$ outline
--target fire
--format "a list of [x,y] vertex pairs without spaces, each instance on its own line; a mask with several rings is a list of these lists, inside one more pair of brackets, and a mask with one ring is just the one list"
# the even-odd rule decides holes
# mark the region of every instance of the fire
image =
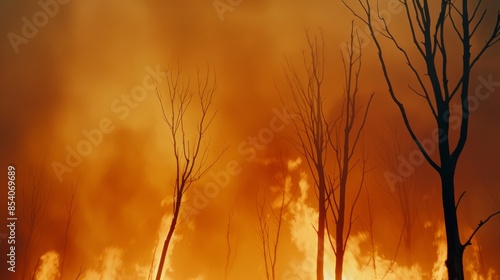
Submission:
[[[291,213],[290,227],[293,243],[304,257],[300,260],[290,263],[288,275],[294,275],[297,279],[312,280],[315,273],[316,247],[316,234],[313,225],[317,224],[317,218],[318,214],[314,207],[308,205],[307,198],[310,191],[310,185],[308,182],[308,175],[304,172],[300,172],[300,180],[298,183],[300,191],[299,197],[294,201]],[[382,278],[391,280],[402,279],[418,280],[423,279],[421,268],[417,265],[410,267],[401,266],[391,260],[376,252],[375,256],[375,260],[361,249],[361,245],[367,242],[368,238],[368,232],[360,232],[350,237],[345,255],[343,280],[372,279]],[[335,257],[330,245],[329,241],[325,241],[325,263],[330,264],[335,264]],[[334,280],[334,269],[332,265],[326,265],[324,271],[325,279]],[[369,265],[374,260],[379,273],[374,272]],[[330,236],[332,243],[336,241]]]
[[[351,236],[348,244],[344,262],[344,271],[343,280],[370,279],[381,279],[396,280],[401,279],[418,280],[425,279],[442,280],[447,278],[445,263],[446,257],[446,243],[443,223],[437,225],[433,243],[436,251],[436,259],[430,274],[425,273],[418,263],[408,267],[400,264],[381,254],[375,249],[375,259],[361,249],[368,241],[369,233],[361,231]],[[315,230],[312,225],[316,224],[318,212],[306,202],[310,187],[306,173],[302,172],[298,183],[300,188],[300,194],[293,204],[290,226],[293,243],[303,255],[302,260],[290,264],[289,269],[300,279],[313,279],[311,275],[315,275],[316,239]],[[471,274],[471,279],[484,280],[499,279],[494,270],[490,268],[484,277],[479,272],[479,247],[475,246],[472,259],[467,262],[466,271]],[[334,264],[335,257],[328,242],[325,242],[326,251],[325,256],[325,263]],[[335,279],[332,266],[326,266],[324,271],[325,279]],[[426,221],[425,228],[431,228],[431,221]],[[293,161],[296,169],[296,163],[301,161]],[[332,243],[336,241],[330,236]]]
[[118,279],[122,276],[123,262],[122,258],[124,252],[122,249],[110,247],[105,249],[102,253],[97,260],[98,265],[98,269],[91,269],[85,272],[82,279],[87,280],[95,279],[112,280]]
[[[441,280],[446,279],[446,268],[444,264],[446,257],[446,243],[443,223],[426,220],[423,226],[425,230],[433,234],[432,248],[435,258],[429,273],[418,261],[409,266],[401,264],[394,258],[383,253],[379,247],[370,248],[370,232],[359,230],[351,234],[345,255],[343,280],[374,279],[397,280],[401,279],[416,280],[430,279],[435,280]],[[299,252],[284,264],[284,269],[279,274],[283,280],[315,280],[317,235],[315,226],[317,222],[318,213],[310,197],[312,192],[311,179],[304,170],[302,159],[299,157],[288,161],[286,167],[288,172],[283,181],[286,200],[292,199],[288,212],[284,217],[284,224],[289,232],[291,245]],[[154,278],[157,269],[162,247],[172,215],[166,212],[163,216],[157,232],[156,246],[150,249],[150,257],[135,263],[130,267],[126,267],[124,259],[129,252],[125,248],[113,247],[106,247],[94,261],[93,266],[83,271],[80,279],[88,280],[99,279],[105,280],[126,279],[150,280]],[[465,257],[466,270],[471,280],[498,280],[499,276],[494,269],[490,268],[486,270],[481,261],[481,249],[478,245],[472,247],[470,254]],[[56,251],[50,250],[40,257],[35,279],[42,280],[59,280],[61,259]],[[168,252],[163,280],[176,280],[176,271],[172,263],[173,258],[177,251],[173,249],[180,245],[183,238],[182,232],[175,234]],[[325,240],[325,262],[324,275],[326,280],[335,280],[335,273],[334,268],[335,256],[330,244],[336,242],[331,235],[329,240]],[[215,279],[205,273],[198,273],[196,277],[185,278],[189,280],[198,280]],[[194,221],[183,226],[191,232],[195,229]],[[162,201],[162,209],[169,209],[168,198]],[[278,207],[280,202],[274,199],[271,203],[272,207]],[[281,244],[287,244],[288,240],[283,240]],[[283,246],[285,252],[290,249]],[[293,193],[296,187],[298,193]]]
[[[281,70],[288,62],[298,69],[297,75],[307,80],[307,69],[299,70],[310,59],[302,56],[308,47],[304,29],[312,36],[324,34],[325,69],[324,88],[325,120],[334,121],[341,112],[342,91],[347,89],[339,47],[349,40],[350,26],[355,25],[363,41],[363,69],[360,74],[359,96],[377,92],[359,143],[363,142],[367,165],[366,188],[373,197],[375,225],[371,231],[363,223],[368,215],[364,190],[355,210],[357,217],[347,248],[343,280],[381,279],[446,279],[446,242],[441,205],[439,176],[425,161],[404,127],[400,112],[387,92],[374,43],[363,24],[350,13],[340,1],[254,1],[232,0],[189,1],[102,1],[39,0],[35,1],[3,1],[2,35],[0,74],[2,140],[0,146],[3,162],[16,167],[16,243],[11,245],[4,223],[0,232],[0,252],[15,244],[16,272],[10,279],[68,280],[79,279],[153,280],[156,273],[164,240],[172,218],[172,179],[176,169],[170,137],[151,78],[172,77],[177,66],[183,70],[182,83],[197,89],[197,65],[203,70],[206,64],[217,73],[217,87],[213,102],[215,116],[207,135],[207,164],[226,146],[226,152],[186,194],[182,210],[194,209],[193,220],[178,226],[168,250],[163,280],[223,280],[227,255],[232,257],[228,280],[263,279],[262,256],[257,243],[255,203],[261,190],[270,190],[270,208],[280,205],[272,190],[279,162],[284,161],[289,175],[285,180],[286,200],[293,200],[284,217],[275,275],[281,280],[313,280],[316,268],[318,208],[314,184],[306,160],[292,147],[295,143],[293,116],[283,108],[288,89]],[[468,190],[457,212],[462,241],[488,213],[499,209],[500,173],[498,169],[500,130],[494,128],[499,119],[500,89],[499,51],[497,43],[474,67],[469,84],[471,103],[470,134],[456,173],[456,195]],[[436,124],[420,94],[419,83],[399,67],[404,63],[397,54],[387,50],[388,70],[396,79],[394,86],[407,109],[416,136],[431,144],[431,159],[439,160],[438,144],[431,130]],[[500,271],[499,250],[500,214],[482,228],[464,254],[465,278],[473,280],[498,280]],[[380,0],[381,11],[404,49],[413,45],[413,39],[398,0]],[[486,12],[484,23],[471,42],[474,57],[488,38],[500,1],[482,1],[475,22]],[[409,190],[404,184],[412,185],[419,196],[408,197],[411,219],[404,218],[384,176],[385,171],[395,171],[399,189]],[[211,180],[229,169],[236,170],[202,210],[194,208],[195,190],[203,190]],[[333,231],[329,239],[325,238],[325,278],[333,280],[335,259],[330,243],[335,243]],[[192,101],[193,111],[186,112],[186,132],[197,131],[198,103],[195,95]],[[450,85],[459,76],[455,49],[449,53]],[[326,156],[329,176],[335,177],[335,153],[330,149]],[[235,219],[232,223],[230,242],[226,242],[227,215],[234,204]],[[389,137],[398,125],[403,129],[397,138],[398,153],[388,144]],[[226,3],[225,21],[221,22],[214,4]],[[7,216],[7,193],[4,185],[0,212]],[[412,220],[412,234],[407,238],[401,232],[408,220]],[[461,130],[452,128],[449,143],[454,147]],[[462,111],[457,109],[452,101],[451,128]],[[351,183],[359,178],[360,161],[353,170]],[[397,244],[400,236],[403,244],[410,239],[411,251]],[[165,82],[157,84],[168,101]],[[77,181],[79,189],[71,199],[71,188]],[[393,45],[380,35],[383,48]],[[429,78],[425,71],[421,73],[426,85]],[[394,129],[384,124],[394,120]],[[30,171],[44,169],[45,175]],[[330,212],[328,225],[334,229]],[[12,46],[13,33],[18,38]],[[459,41],[450,40],[450,47]]]
[[465,269],[466,272],[470,273],[470,280],[499,280],[500,277],[493,268],[489,268],[486,270],[482,261],[481,250],[482,249],[476,239],[471,249],[472,252],[468,253],[473,255],[470,260],[466,262]]
[[[161,225],[158,232],[157,245],[154,251],[153,265],[149,269],[148,277],[150,273],[153,279],[158,269],[159,262],[162,252],[163,244],[168,232],[168,228],[169,224],[172,219],[173,215],[171,214],[165,214],[162,218]],[[173,267],[172,269],[171,263],[172,253],[176,243],[183,238],[179,234],[174,232],[171,243],[170,243],[165,262],[163,278],[165,280],[171,280],[168,276],[168,272],[173,272]],[[166,204],[165,201],[161,204]]]
[[36,273],[35,279],[40,280],[47,280],[58,279],[60,274],[59,270],[60,258],[58,253],[54,251],[49,251],[40,257],[40,264]]
[[446,268],[444,264],[446,259],[447,251],[445,235],[444,229],[444,225],[439,226],[435,235],[434,245],[437,249],[437,259],[433,266],[432,275],[432,280],[441,280],[446,278]]

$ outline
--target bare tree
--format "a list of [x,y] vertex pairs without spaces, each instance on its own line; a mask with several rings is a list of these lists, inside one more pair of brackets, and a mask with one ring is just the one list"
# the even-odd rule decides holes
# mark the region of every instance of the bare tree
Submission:
[[373,202],[370,195],[369,191],[366,187],[365,189],[366,194],[367,198],[367,201],[366,205],[368,206],[368,221],[366,226],[370,235],[370,236],[371,258],[373,271],[374,273],[374,279],[376,280],[377,278],[377,269],[375,239],[374,228],[375,218],[375,214],[373,208]]
[[80,269],[75,279],[76,280],[78,280],[85,272],[87,270],[82,267],[80,267]]
[[[354,217],[354,210],[361,192],[362,187],[364,183],[365,169],[365,163],[364,154],[362,159],[356,160],[355,154],[366,122],[371,102],[374,96],[373,92],[370,96],[365,109],[358,106],[359,82],[362,63],[362,52],[356,52],[354,48],[355,44],[361,45],[359,37],[355,32],[353,27],[351,31],[349,46],[346,49],[348,53],[342,53],[342,59],[344,68],[345,80],[344,98],[340,115],[334,122],[332,126],[332,131],[328,135],[328,140],[331,147],[334,151],[336,164],[338,171],[338,180],[329,180],[328,196],[327,196],[329,208],[333,215],[335,227],[335,244],[332,248],[336,257],[335,266],[335,276],[337,280],[342,280],[344,256],[346,248],[355,218]],[[357,189],[354,189],[354,200],[349,204],[347,200],[350,181],[350,174],[354,167],[361,162],[361,180]]]
[[44,224],[52,185],[46,174],[45,163],[43,163],[38,167],[31,167],[27,179],[23,180],[21,190],[22,203],[21,212],[24,229],[23,231],[26,232],[26,237],[23,260],[22,279],[26,279],[28,270],[35,250],[40,240],[42,228]]
[[232,225],[234,214],[234,204],[233,206],[229,212],[228,219],[228,221],[226,231],[226,236],[225,234],[226,239],[227,251],[225,264],[224,273],[224,279],[227,280],[229,276],[230,271],[234,264],[236,257],[238,241],[236,241],[236,246],[234,249],[232,246],[231,237],[231,233]]
[[78,188],[78,180],[73,187],[72,187],[70,196],[69,201],[66,201],[66,208],[67,216],[65,230],[63,250],[61,258],[61,267],[59,279],[63,279],[63,275],[66,257],[67,252],[67,248],[69,237],[69,232],[72,221],[75,213],[77,209],[77,205],[75,199],[77,194]]
[[[363,226],[370,235],[371,258],[370,258],[374,275],[374,279],[377,279],[381,269],[377,270],[377,252],[376,247],[374,226],[375,224],[375,214],[373,202],[368,188],[364,188],[366,192],[367,201],[366,205],[368,206],[368,220],[365,225],[362,220]],[[401,231],[398,242],[396,247],[395,252],[392,258],[387,266],[385,271],[380,278],[385,279],[389,274],[392,270],[393,267],[396,262],[396,259],[400,248],[404,233],[405,233],[405,227]],[[366,264],[369,265],[369,263]],[[408,265],[411,266],[411,264]]]
[[[165,261],[167,254],[168,248],[176,228],[181,221],[178,220],[184,196],[194,182],[198,181],[215,163],[220,157],[222,153],[212,161],[209,161],[209,150],[210,138],[207,132],[215,116],[215,112],[211,113],[211,108],[213,96],[216,89],[217,82],[215,71],[210,69],[207,65],[206,75],[203,75],[201,69],[197,67],[197,84],[194,92],[190,87],[190,83],[181,81],[181,69],[178,68],[176,72],[169,71],[166,77],[166,85],[168,93],[168,99],[166,103],[162,96],[161,90],[156,86],[157,95],[161,106],[162,114],[163,119],[167,125],[174,156],[175,168],[175,179],[173,184],[172,213],[172,220],[163,247],[156,276],[156,280],[161,280]],[[196,124],[196,131],[190,134],[187,114],[193,98],[198,99],[199,103],[199,117]]]
[[[395,179],[399,171],[401,163],[396,156],[406,155],[411,153],[410,144],[404,137],[403,127],[394,121],[390,121],[390,125],[388,135],[389,139],[386,140],[386,145],[383,145],[381,149],[384,164],[388,171],[383,175],[389,184],[390,195],[394,198],[399,209],[399,213],[401,222],[401,231],[398,244],[403,244],[406,255],[406,260],[408,265],[412,265],[412,248],[414,227],[418,217],[421,198],[416,186],[414,176],[410,176],[403,178]],[[400,246],[398,246],[396,252],[397,253]]]
[[40,266],[41,257],[41,255],[38,259],[32,274],[31,279],[31,280],[35,280],[36,278],[38,273],[37,272]]
[[[412,52],[404,48],[388,27],[387,22],[378,9],[374,13],[370,0],[358,0],[362,11],[358,12],[343,0],[347,8],[368,27],[372,39],[375,44],[383,74],[391,98],[399,110],[409,134],[431,167],[436,170],[440,177],[447,246],[447,258],[446,263],[449,279],[458,280],[464,279],[463,264],[463,252],[476,232],[492,217],[500,212],[493,213],[485,221],[481,221],[466,243],[461,243],[457,215],[457,209],[459,201],[455,201],[455,172],[459,158],[465,146],[469,129],[470,110],[469,103],[469,91],[471,71],[486,51],[500,41],[500,13],[497,14],[493,29],[482,44],[472,53],[471,41],[485,19],[486,11],[480,12],[482,0],[478,0],[471,9],[468,0],[454,1],[442,0],[437,3],[431,3],[427,0],[400,1],[405,12],[413,47]],[[438,135],[439,160],[436,160],[424,146],[423,140],[417,136],[414,125],[395,86],[394,76],[388,66],[379,34],[388,39],[402,55],[419,88],[409,87],[411,92],[424,100],[434,120]],[[450,120],[457,121],[459,131],[456,141],[452,140],[453,134],[450,125]],[[451,108],[457,98],[461,111],[455,114]],[[451,70],[455,71],[459,69],[460,75],[454,80]],[[419,69],[419,63],[424,64],[424,69]],[[450,37],[460,43],[450,42]],[[453,65],[454,60],[461,62]],[[430,5],[437,5],[436,10]]]
[[[354,195],[354,199],[349,206],[346,200],[350,174],[352,170],[360,161],[353,161],[354,153],[359,142],[367,117],[373,94],[369,98],[367,105],[359,117],[360,109],[356,103],[359,90],[359,78],[361,66],[361,53],[356,54],[353,47],[356,39],[359,44],[359,37],[352,30],[348,53],[342,56],[345,75],[345,85],[344,98],[340,115],[336,120],[330,120],[326,118],[323,106],[325,96],[322,90],[325,62],[323,37],[311,39],[307,34],[309,50],[308,54],[303,56],[307,79],[303,81],[296,70],[288,62],[285,74],[292,95],[292,110],[298,117],[294,120],[295,130],[298,139],[297,144],[301,152],[306,159],[315,183],[318,202],[318,225],[317,232],[318,236],[317,279],[323,279],[324,245],[325,230],[328,230],[328,238],[336,256],[336,279],[342,279],[342,273],[344,253],[354,220],[354,209],[360,195],[361,187],[364,183],[365,163],[362,159],[362,179]],[[328,148],[334,150],[336,166],[339,172],[338,179],[332,179],[327,175],[326,165]],[[336,244],[331,242],[327,220],[327,212],[328,208],[334,216]]]
[[[295,194],[289,187],[287,190],[288,169],[282,159],[281,164],[281,173],[277,175],[276,189],[275,193],[270,193],[266,188],[261,201],[257,203],[257,211],[259,223],[258,232],[264,265],[266,278],[268,280],[276,280],[276,267],[278,256],[279,240],[280,242],[282,226],[284,221],[285,215],[288,211]],[[268,198],[272,196],[277,198],[276,203],[272,202]]]
[[[311,173],[314,180],[318,206],[317,246],[316,271],[316,276],[317,280],[324,280],[324,246],[325,238],[327,185],[326,176],[326,161],[328,142],[329,124],[325,121],[324,104],[324,97],[322,91],[322,86],[324,78],[325,59],[324,54],[324,41],[323,36],[318,39],[317,37],[311,38],[307,34],[308,52],[303,53],[304,66],[306,73],[306,79],[301,79],[298,71],[287,61],[286,67],[284,67],[285,76],[291,95],[290,109],[296,116],[293,121],[296,137],[295,143],[306,160]],[[282,101],[286,106],[288,102]]]

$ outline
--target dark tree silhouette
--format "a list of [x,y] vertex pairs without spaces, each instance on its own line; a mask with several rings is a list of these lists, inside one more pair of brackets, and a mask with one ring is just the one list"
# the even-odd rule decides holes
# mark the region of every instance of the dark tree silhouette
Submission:
[[[178,221],[184,196],[194,182],[198,181],[215,163],[220,157],[222,153],[211,162],[208,157],[210,138],[207,132],[215,116],[215,112],[211,112],[212,99],[217,86],[216,73],[207,66],[206,75],[202,75],[202,70],[197,67],[197,84],[194,92],[190,87],[189,81],[185,82],[181,81],[181,68],[174,72],[168,71],[166,77],[166,84],[168,100],[164,102],[161,90],[156,86],[157,95],[161,107],[163,119],[167,125],[174,156],[175,168],[175,179],[173,184],[172,213],[172,218],[166,238],[164,242],[156,276],[156,280],[161,280],[165,261],[170,243],[177,225],[183,220]],[[196,125],[196,131],[192,133],[188,132],[189,120],[187,114],[193,98],[198,99],[199,103],[198,111],[199,115]]]
[[[26,275],[31,264],[32,258],[41,238],[41,234],[45,221],[47,208],[51,194],[51,190],[52,184],[47,176],[45,163],[43,163],[38,167],[31,167],[20,188],[20,193],[22,200],[20,212],[23,224],[23,230],[26,234],[25,246],[24,250],[22,274],[21,278],[25,279],[29,276]],[[36,268],[29,273],[34,277]]]
[[391,197],[393,197],[399,209],[398,213],[394,214],[400,216],[401,231],[396,252],[396,256],[401,243],[405,250],[407,266],[413,264],[412,255],[413,257],[412,246],[415,226],[418,216],[420,205],[422,198],[416,186],[414,176],[410,176],[396,180],[390,180],[395,173],[397,175],[400,162],[397,158],[398,155],[407,155],[411,153],[411,143],[405,139],[405,133],[404,129],[399,122],[390,121],[389,126],[388,138],[385,144],[381,150],[383,162],[388,171],[384,174],[385,179],[390,181],[389,189]]
[[75,200],[76,196],[77,196],[78,186],[78,181],[77,181],[71,190],[69,201],[66,201],[66,208],[67,216],[65,228],[64,239],[63,251],[61,257],[61,267],[59,279],[64,279],[63,276],[66,258],[67,248],[69,237],[69,233],[70,227],[76,211],[77,209],[77,204]]
[[[257,202],[257,212],[259,223],[258,232],[265,271],[266,280],[277,280],[276,268],[278,257],[278,251],[285,214],[288,212],[290,204],[296,194],[291,189],[287,189],[288,168],[285,164],[282,158],[281,163],[281,172],[277,175],[276,186],[277,189],[275,193],[271,193],[266,189],[262,197],[262,200]],[[269,201],[269,197],[275,197],[277,203]]]
[[327,185],[326,164],[328,142],[329,124],[325,121],[324,102],[324,97],[322,91],[322,86],[324,78],[325,57],[324,56],[324,40],[316,37],[312,39],[307,34],[307,40],[309,49],[308,52],[303,54],[304,66],[306,73],[306,78],[302,79],[297,71],[288,61],[284,70],[285,78],[291,93],[291,101],[289,106],[283,99],[284,105],[290,107],[290,111],[297,116],[292,119],[294,126],[297,139],[295,143],[299,150],[305,158],[315,183],[315,187],[318,203],[318,210],[317,245],[316,274],[317,280],[324,280],[324,246],[325,238]]
[[229,279],[229,275],[232,268],[234,264],[235,258],[236,260],[237,250],[238,240],[236,240],[236,245],[234,248],[232,245],[231,238],[232,232],[231,234],[232,225],[234,217],[234,204],[233,206],[229,212],[227,225],[225,237],[226,239],[227,251],[224,270],[224,279],[227,280]]
[[[336,256],[335,268],[336,272],[336,279],[342,279],[343,262],[345,250],[354,220],[354,209],[359,197],[364,180],[365,160],[362,161],[362,179],[351,204],[347,205],[348,179],[353,167],[359,162],[353,158],[363,130],[373,95],[369,99],[365,110],[359,115],[360,109],[356,103],[359,90],[359,77],[361,66],[361,53],[356,54],[353,47],[355,42],[359,43],[359,38],[352,29],[348,53],[342,54],[345,76],[345,89],[339,117],[333,120],[327,118],[323,107],[325,94],[322,88],[324,77],[325,58],[324,53],[324,39],[315,37],[311,39],[307,34],[307,40],[309,49],[307,55],[303,54],[307,79],[302,80],[296,70],[288,63],[284,73],[291,92],[291,111],[298,116],[294,119],[295,131],[298,139],[296,143],[307,162],[315,183],[318,202],[318,227],[317,279],[323,280],[325,230],[328,231],[328,239]],[[332,179],[327,173],[327,154],[330,147],[334,152],[334,162],[338,170],[338,178]],[[328,209],[332,214],[334,219],[335,233],[335,244],[331,241],[327,217]]]
[[[374,10],[369,0],[358,0],[362,10],[358,13],[354,7],[342,0],[346,7],[367,26],[378,53],[378,58],[390,96],[400,112],[408,132],[428,163],[440,176],[442,196],[442,203],[445,225],[447,248],[447,258],[446,263],[449,279],[464,280],[463,263],[463,252],[479,229],[492,217],[500,213],[496,212],[480,223],[465,243],[461,243],[457,215],[457,210],[460,199],[456,202],[455,193],[455,173],[459,158],[465,146],[468,134],[470,110],[469,103],[469,91],[471,71],[486,51],[500,41],[500,13],[497,14],[493,29],[482,44],[475,49],[475,54],[472,54],[471,41],[485,18],[486,10],[480,11],[482,0],[477,1],[471,8],[468,0],[455,1],[443,0],[431,3],[427,0],[401,1],[406,17],[415,55],[402,45],[389,29],[386,21],[378,9]],[[381,35],[389,41],[402,56],[418,84],[418,89],[409,86],[410,91],[424,100],[434,120],[438,135],[438,144],[439,160],[435,159],[426,149],[422,140],[417,136],[414,126],[398,91],[395,87],[395,79],[384,54],[385,49],[378,35]],[[457,140],[452,142],[453,134],[450,125],[451,117],[458,117],[459,129]],[[461,109],[458,114],[454,114],[450,108],[456,98]],[[461,71],[457,79],[453,79],[452,69]],[[454,65],[453,61],[459,61],[458,65]],[[424,65],[422,70],[418,65]]]
[[[354,221],[354,210],[359,198],[364,181],[365,171],[365,162],[364,158],[356,160],[355,153],[357,150],[363,130],[365,126],[371,102],[373,98],[374,94],[372,93],[364,109],[358,106],[359,82],[362,64],[362,53],[355,51],[354,45],[361,45],[360,40],[353,28],[351,28],[350,40],[345,51],[341,53],[344,68],[345,82],[345,87],[341,112],[339,116],[331,126],[332,130],[328,135],[328,141],[335,154],[335,161],[338,173],[338,179],[333,180],[329,180],[329,188],[327,197],[329,208],[333,214],[335,229],[335,245],[330,242],[336,258],[335,265],[335,279],[342,280],[344,257],[345,251]],[[349,204],[347,199],[350,182],[350,175],[352,170],[361,161],[362,170],[361,179],[359,186],[355,191],[353,201]]]

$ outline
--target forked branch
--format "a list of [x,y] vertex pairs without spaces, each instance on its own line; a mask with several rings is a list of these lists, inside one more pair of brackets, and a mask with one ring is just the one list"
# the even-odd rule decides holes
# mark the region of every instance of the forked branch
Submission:
[[476,228],[470,236],[468,240],[462,245],[462,251],[464,251],[466,247],[472,244],[471,241],[475,235],[476,235],[480,228],[484,226],[489,220],[495,216],[500,214],[500,211],[496,211],[498,212],[493,213],[489,216],[488,216],[486,220],[483,221],[481,220]]

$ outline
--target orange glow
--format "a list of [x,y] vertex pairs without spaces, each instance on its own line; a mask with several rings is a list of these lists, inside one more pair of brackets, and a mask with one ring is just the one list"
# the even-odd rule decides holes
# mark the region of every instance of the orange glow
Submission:
[[[16,272],[8,274],[4,260],[7,256],[7,187],[0,194],[0,261],[0,279],[13,280],[155,280],[163,246],[173,215],[173,188],[176,171],[171,135],[153,85],[155,80],[164,101],[169,101],[165,78],[181,67],[181,82],[195,94],[185,115],[186,125],[182,127],[190,147],[179,154],[191,154],[201,112],[197,98],[197,69],[214,69],[217,85],[210,113],[216,113],[201,147],[208,149],[201,162],[216,162],[192,184],[183,197],[179,221],[166,257],[163,280],[246,280],[265,279],[266,272],[258,230],[259,222],[256,207],[266,196],[266,216],[272,241],[277,227],[276,214],[283,200],[291,202],[283,213],[281,232],[276,252],[276,280],[316,280],[318,205],[314,180],[306,159],[297,149],[292,113],[283,105],[290,101],[282,67],[288,62],[303,76],[303,53],[308,48],[305,32],[325,38],[325,78],[323,87],[325,118],[333,120],[339,117],[345,80],[339,46],[349,40],[352,15],[340,1],[239,1],[235,0],[185,1],[66,1],[35,34],[13,48],[8,33],[22,34],[25,22],[44,9],[38,4],[65,2],[61,0],[2,1],[0,62],[1,176],[6,179],[7,165],[16,166]],[[345,254],[343,280],[446,280],[446,242],[439,176],[420,155],[402,123],[400,113],[387,92],[373,42],[365,43],[358,104],[364,105],[373,91],[375,95],[355,158],[366,157],[364,184],[353,217],[352,229]],[[469,137],[456,171],[456,198],[466,191],[457,209],[462,243],[466,241],[481,220],[500,208],[500,113],[499,46],[493,47],[471,72],[470,94],[477,97],[477,108],[471,113]],[[464,254],[465,275],[468,280],[500,280],[500,216],[492,218],[471,241]],[[432,140],[435,122],[426,104],[407,87],[416,84],[400,55],[387,51],[389,67],[419,137]],[[330,238],[325,240],[324,280],[335,280],[334,214],[327,212]],[[405,47],[412,42],[403,12],[391,12],[390,26]],[[484,27],[478,29],[473,49],[482,44],[500,6],[500,1],[482,1],[488,11]],[[362,175],[360,159],[351,170],[347,200],[350,204]],[[326,154],[327,178],[335,182],[339,174],[333,149]],[[392,11],[395,0],[379,0],[381,9]],[[386,179],[387,172],[399,173],[401,180],[393,184]],[[354,21],[362,38],[370,39],[361,23]],[[431,143],[436,150],[431,157],[439,162],[436,141]],[[459,130],[452,130],[451,141],[455,144]],[[449,59],[454,68],[461,61]]]
[[54,251],[51,251],[46,253],[40,257],[40,265],[36,273],[35,279],[41,279],[39,280],[48,279],[57,279],[60,275],[59,271],[59,267],[60,259],[58,253]]

